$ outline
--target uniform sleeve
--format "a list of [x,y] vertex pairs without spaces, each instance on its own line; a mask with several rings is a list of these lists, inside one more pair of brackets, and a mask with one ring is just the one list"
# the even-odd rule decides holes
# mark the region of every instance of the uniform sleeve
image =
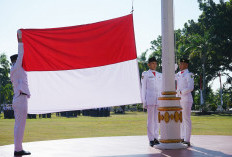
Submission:
[[179,73],[176,73],[175,75],[175,79],[177,82],[178,74]]
[[177,85],[178,87],[177,83],[178,77],[178,73],[176,73],[175,76],[175,89],[178,95],[179,95],[177,89]]
[[18,43],[18,55],[17,60],[14,66],[14,70],[16,70],[22,66],[23,55],[24,53],[23,43]]
[[142,89],[141,90],[142,96],[142,100],[144,107],[146,104],[146,96],[147,82],[147,72],[143,72],[142,75],[141,79],[141,83]]
[[175,72],[178,68],[178,66],[175,62]]
[[182,94],[186,94],[192,92],[194,88],[194,78],[192,73],[189,73],[187,76],[187,88],[183,89],[181,92]]

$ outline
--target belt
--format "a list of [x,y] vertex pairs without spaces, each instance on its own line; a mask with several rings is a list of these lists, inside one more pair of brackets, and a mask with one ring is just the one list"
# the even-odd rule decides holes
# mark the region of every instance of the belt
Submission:
[[25,93],[20,93],[20,95],[28,95]]

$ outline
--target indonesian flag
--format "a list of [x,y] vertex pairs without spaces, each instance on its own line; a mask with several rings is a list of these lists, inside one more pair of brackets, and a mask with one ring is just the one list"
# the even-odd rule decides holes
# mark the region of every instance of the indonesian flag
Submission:
[[134,33],[133,24],[133,19],[132,14],[125,16],[97,23],[83,25],[59,28],[39,29],[21,29],[22,33],[22,38],[24,45],[23,67],[27,73],[29,88],[31,93],[31,97],[28,101],[28,112],[34,114],[86,109],[104,107],[141,103],[140,85]]

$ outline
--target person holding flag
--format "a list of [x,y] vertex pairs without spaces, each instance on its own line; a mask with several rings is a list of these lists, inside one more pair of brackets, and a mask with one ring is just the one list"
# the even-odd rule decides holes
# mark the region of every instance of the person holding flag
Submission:
[[159,136],[159,132],[158,113],[158,97],[160,97],[161,96],[162,74],[156,71],[157,65],[157,61],[155,57],[151,57],[150,59],[149,57],[148,64],[149,70],[142,73],[141,83],[142,85],[142,96],[143,108],[147,109],[147,116],[148,114],[147,123],[147,130],[148,138],[150,142],[150,146],[152,147],[155,145],[159,144],[158,138]]
[[15,148],[14,155],[18,156],[19,155],[30,155],[31,153],[27,151],[23,150],[22,145],[27,116],[28,106],[28,102],[27,100],[30,96],[30,92],[28,87],[27,74],[23,68],[22,66],[23,54],[24,53],[22,39],[22,34],[20,30],[19,29],[17,33],[18,41],[18,54],[12,55],[10,58],[12,63],[12,67],[10,71],[10,75],[11,81],[13,85],[14,94],[13,101],[13,106],[15,118],[14,133],[14,144]]

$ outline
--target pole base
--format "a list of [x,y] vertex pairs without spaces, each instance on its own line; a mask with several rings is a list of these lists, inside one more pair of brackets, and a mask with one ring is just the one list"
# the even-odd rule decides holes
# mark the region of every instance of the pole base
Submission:
[[152,146],[155,148],[158,149],[184,149],[188,147],[188,146],[181,143],[161,143],[157,145]]

